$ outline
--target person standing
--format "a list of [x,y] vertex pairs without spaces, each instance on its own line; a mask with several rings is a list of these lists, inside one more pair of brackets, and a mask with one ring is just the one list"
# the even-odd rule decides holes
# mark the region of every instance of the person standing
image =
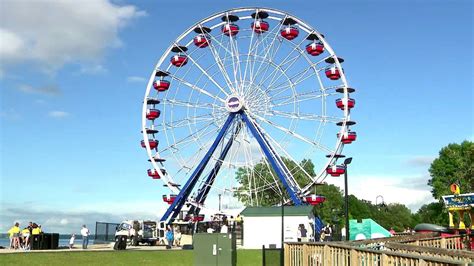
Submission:
[[17,221],[8,231],[8,232],[10,239],[10,248],[12,248],[16,249],[20,247],[19,239],[20,235],[20,231],[19,224]]
[[168,225],[165,235],[166,233],[166,238],[168,242],[168,246],[171,247],[173,246],[174,238],[174,234],[173,229],[169,226]]
[[300,238],[301,242],[307,242],[308,240],[307,234],[307,230],[304,225],[305,224],[301,224],[300,227]]
[[69,243],[69,249],[73,249],[75,240],[75,235],[74,232],[71,236]]
[[87,229],[86,225],[83,225],[82,230],[81,228],[81,233],[83,241],[82,246],[83,249],[87,249],[90,232],[88,228]]

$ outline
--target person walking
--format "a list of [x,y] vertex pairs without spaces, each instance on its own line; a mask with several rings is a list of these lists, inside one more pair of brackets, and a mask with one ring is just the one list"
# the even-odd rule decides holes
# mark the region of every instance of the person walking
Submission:
[[168,225],[166,232],[166,238],[168,242],[168,246],[171,248],[173,246],[174,238],[174,234],[173,229],[169,226]]
[[10,248],[12,248],[16,249],[20,247],[19,239],[20,235],[20,231],[19,224],[17,221],[8,231],[8,232],[10,239]]
[[82,246],[83,249],[87,249],[90,232],[88,228],[87,229],[86,225],[83,225],[82,230],[81,228],[81,233],[83,241]]

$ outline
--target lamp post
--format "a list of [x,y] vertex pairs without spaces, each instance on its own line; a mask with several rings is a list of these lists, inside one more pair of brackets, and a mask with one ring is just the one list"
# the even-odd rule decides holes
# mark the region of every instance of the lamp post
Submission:
[[221,194],[218,194],[219,202],[219,214],[221,211]]
[[349,214],[348,207],[348,183],[347,178],[348,166],[352,161],[352,157],[345,159],[343,164],[345,168],[344,174],[345,194],[345,199],[344,197],[345,202],[345,206],[344,210],[345,216],[345,235],[346,233],[345,240],[348,241],[349,241],[349,219],[348,212]]
[[280,265],[283,266],[284,264],[284,194],[282,190],[281,192],[281,244],[280,261]]

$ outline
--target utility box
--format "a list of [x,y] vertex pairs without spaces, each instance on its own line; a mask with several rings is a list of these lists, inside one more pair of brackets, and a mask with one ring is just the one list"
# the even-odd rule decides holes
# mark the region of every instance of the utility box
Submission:
[[236,255],[236,239],[234,233],[198,233],[193,236],[193,245],[195,265],[198,266],[204,266],[217,265],[221,266],[226,265],[231,266],[235,266],[237,258]]

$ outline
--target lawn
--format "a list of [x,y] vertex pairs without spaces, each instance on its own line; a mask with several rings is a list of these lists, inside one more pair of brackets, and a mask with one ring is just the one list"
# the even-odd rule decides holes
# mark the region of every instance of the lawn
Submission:
[[[53,252],[2,254],[0,256],[0,265],[59,265],[63,266],[70,265],[162,265],[193,265],[194,261],[193,250],[179,250],[163,251],[159,251],[100,251],[78,252]],[[261,250],[238,250],[237,255],[237,265],[247,266],[254,265],[262,265],[262,254]]]

